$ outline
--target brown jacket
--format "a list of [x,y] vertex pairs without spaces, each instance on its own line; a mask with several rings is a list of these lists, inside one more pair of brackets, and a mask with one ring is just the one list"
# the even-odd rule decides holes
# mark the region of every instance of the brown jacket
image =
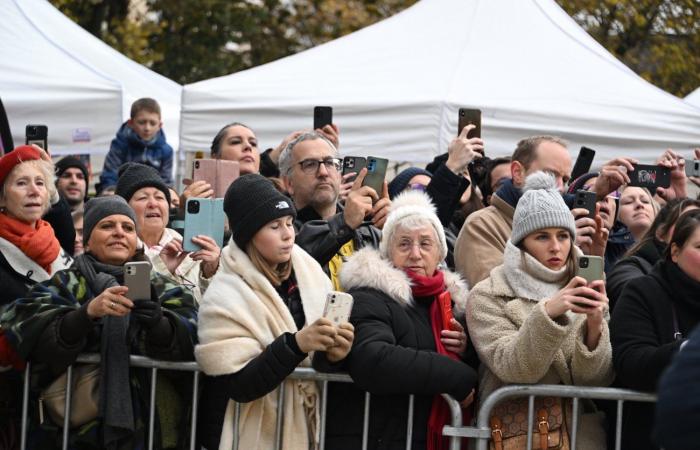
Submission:
[[513,217],[515,209],[495,194],[491,198],[491,206],[475,212],[467,218],[456,240],[454,252],[455,268],[467,281],[469,286],[473,286],[488,277],[492,269],[502,264],[506,243],[511,236]]

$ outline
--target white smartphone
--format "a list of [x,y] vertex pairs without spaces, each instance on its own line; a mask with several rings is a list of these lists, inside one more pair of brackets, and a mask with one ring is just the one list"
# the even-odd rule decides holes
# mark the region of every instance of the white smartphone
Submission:
[[146,261],[135,261],[133,262],[127,262],[124,266],[124,285],[129,288],[126,297],[133,301],[136,300],[151,300],[150,274],[152,266],[150,262]]
[[351,314],[353,303],[353,297],[349,294],[337,291],[333,291],[328,293],[324,310],[323,317],[330,319],[336,325],[348,322]]

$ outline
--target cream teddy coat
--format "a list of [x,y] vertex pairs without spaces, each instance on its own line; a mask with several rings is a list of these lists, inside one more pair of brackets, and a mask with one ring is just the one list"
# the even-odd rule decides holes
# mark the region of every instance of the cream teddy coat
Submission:
[[[542,297],[528,275],[523,273],[506,275],[508,261],[492,270],[490,277],[477,284],[470,293],[467,305],[467,322],[469,334],[481,360],[479,383],[479,398],[484,399],[497,388],[509,384],[559,384],[589,386],[608,386],[613,379],[612,353],[608,326],[605,320],[598,346],[591,352],[584,343],[585,315],[568,313],[555,321],[546,314],[543,301],[560,289],[556,285]],[[578,449],[605,449],[605,437],[599,418],[585,414],[580,423],[578,438]],[[505,257],[519,257],[519,251],[509,241]],[[525,297],[518,297],[510,284],[529,283],[528,285],[516,286],[517,291],[531,292]]]
[[[214,376],[238,372],[283,333],[298,331],[291,313],[267,278],[255,268],[247,255],[231,240],[229,245],[222,250],[221,266],[205,293],[199,308],[199,344],[195,350],[196,359],[206,374]],[[290,450],[313,448],[317,444],[318,418],[318,390],[315,382],[287,379],[285,385],[283,431],[283,449]],[[273,448],[278,406],[276,390],[252,402],[241,404],[239,449]],[[292,252],[291,261],[298,285],[307,325],[322,317],[326,296],[333,287],[318,263],[299,247],[295,245]],[[232,447],[234,400],[228,400],[219,448],[228,450]],[[301,365],[310,367],[310,356]]]

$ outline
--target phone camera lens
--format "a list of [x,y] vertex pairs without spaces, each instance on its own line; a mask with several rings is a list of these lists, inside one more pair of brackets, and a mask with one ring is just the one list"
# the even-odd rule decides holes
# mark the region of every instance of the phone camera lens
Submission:
[[331,300],[331,304],[334,304],[335,302],[335,298],[332,298]]
[[195,161],[195,168],[199,169],[200,165],[199,161]]
[[187,203],[187,212],[191,214],[195,214],[199,212],[200,208],[200,204],[198,200],[193,200]]
[[589,263],[588,259],[584,258],[583,258],[579,260],[579,266],[582,268],[587,268],[589,265]]

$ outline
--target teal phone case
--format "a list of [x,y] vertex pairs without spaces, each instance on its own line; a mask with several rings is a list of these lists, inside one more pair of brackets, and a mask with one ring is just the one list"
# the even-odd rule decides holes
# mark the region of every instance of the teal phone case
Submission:
[[184,251],[189,252],[196,251],[202,249],[192,241],[192,237],[199,235],[205,235],[214,239],[219,247],[223,247],[224,226],[225,222],[225,215],[223,207],[223,198],[210,199],[198,198],[191,198],[187,200],[186,208],[183,247]]
[[363,182],[363,186],[368,186],[373,188],[376,192],[378,196],[381,196],[383,191],[383,184],[385,180],[386,172],[388,164],[388,159],[380,158],[369,156],[366,164],[367,172]]

